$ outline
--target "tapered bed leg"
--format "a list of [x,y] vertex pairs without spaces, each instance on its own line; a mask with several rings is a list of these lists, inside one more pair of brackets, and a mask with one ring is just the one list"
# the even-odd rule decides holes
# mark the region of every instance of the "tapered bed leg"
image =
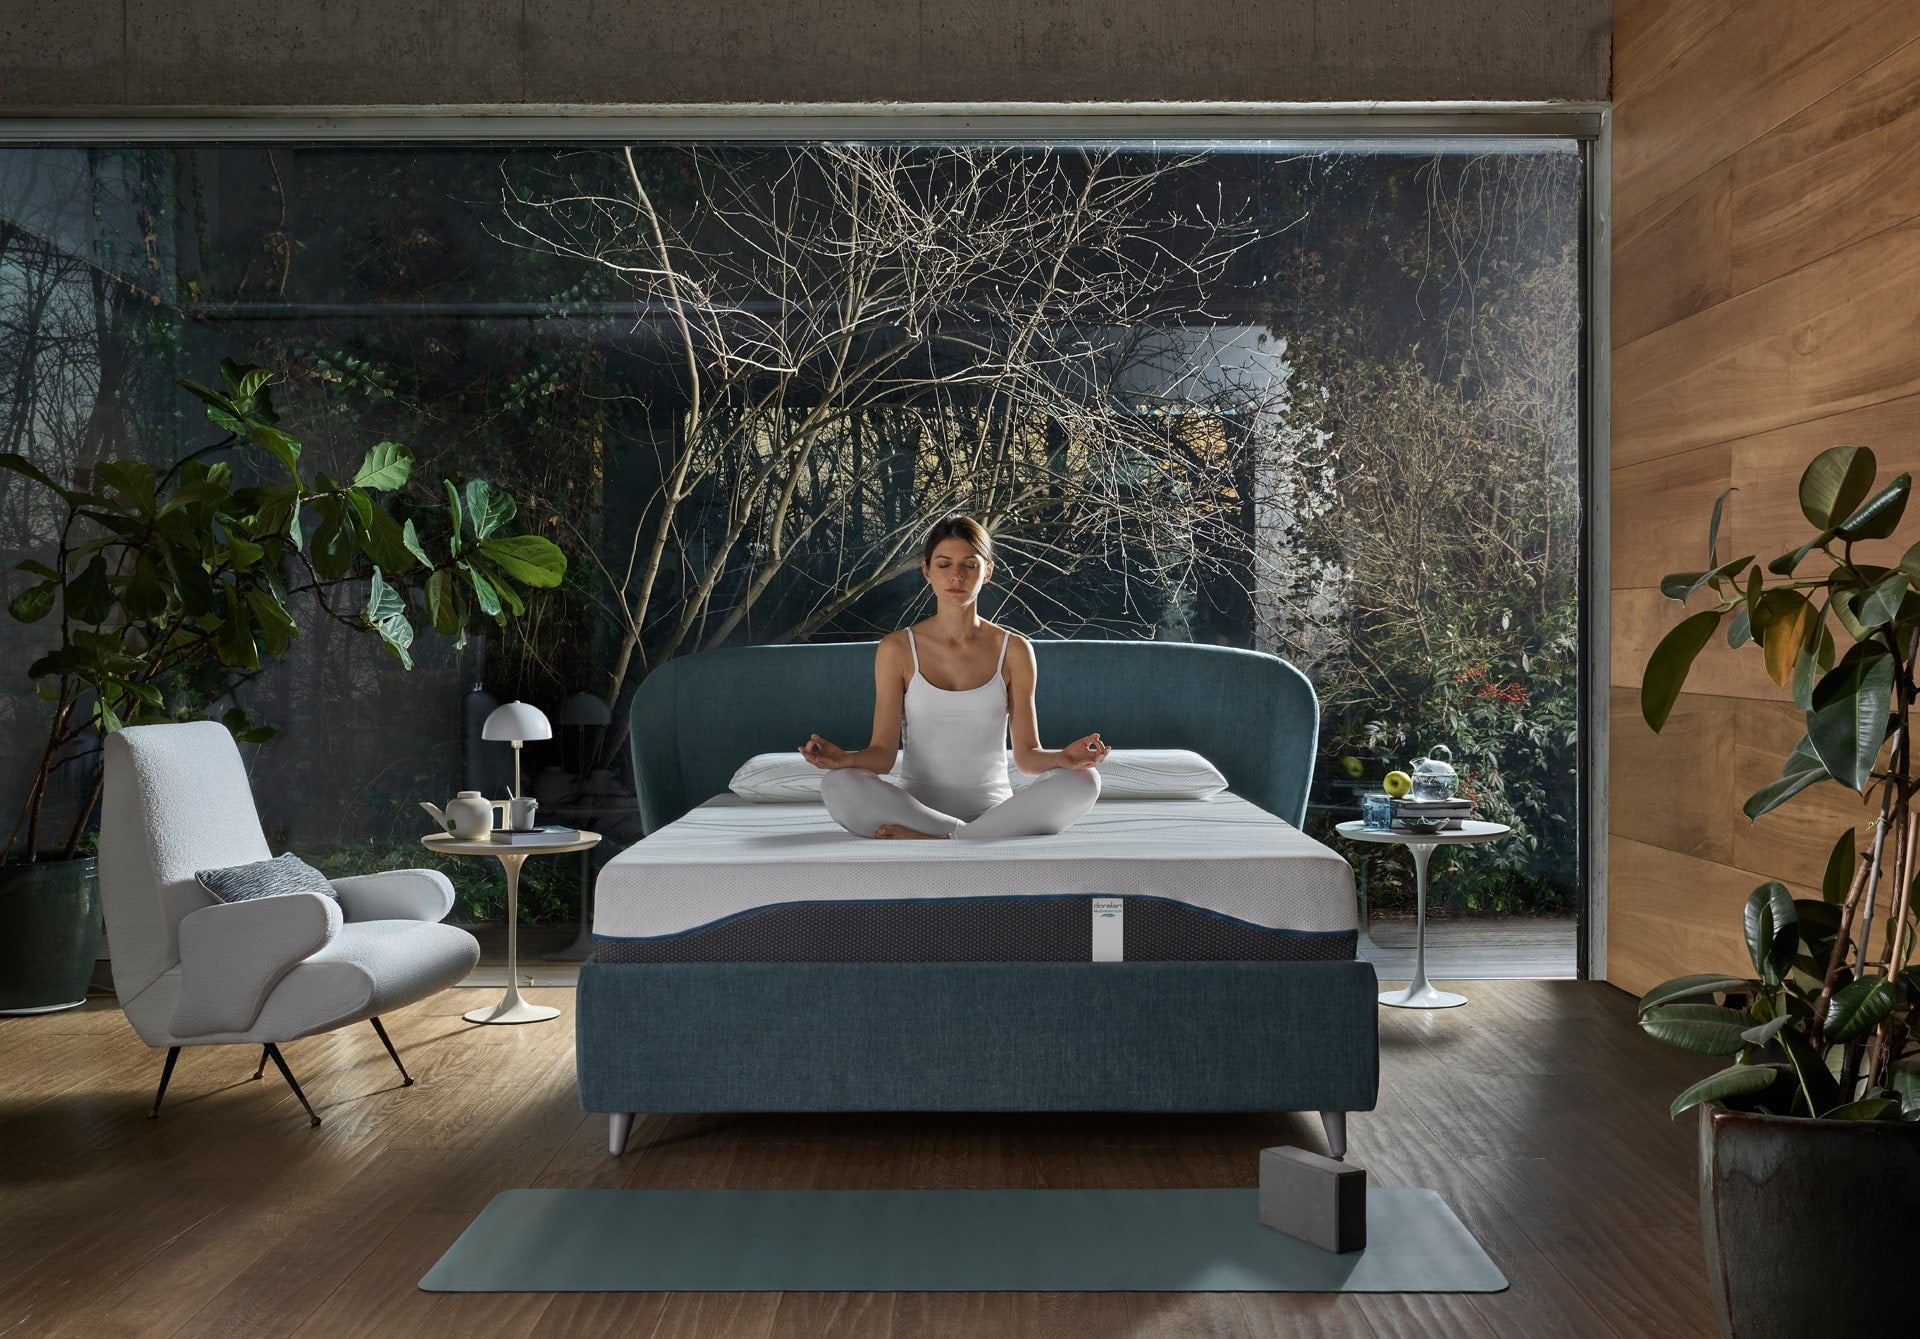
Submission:
[[290,1070],[276,1045],[268,1043],[265,1048],[268,1056],[279,1070],[310,1118],[310,1127],[318,1127],[322,1121],[313,1110]]
[[175,1045],[169,1049],[164,1064],[162,1073],[152,1108],[148,1114],[149,1119],[157,1118],[162,1101],[181,1048]]
[[634,1119],[634,1112],[616,1112],[609,1115],[609,1152],[613,1157],[623,1155]]
[[1336,1160],[1343,1160],[1347,1149],[1347,1134],[1346,1125],[1347,1113],[1339,1111],[1322,1111],[1320,1115],[1332,1157]]
[[415,1082],[407,1072],[378,1016],[371,1016],[369,1020],[403,1077],[403,1086],[412,1086]]

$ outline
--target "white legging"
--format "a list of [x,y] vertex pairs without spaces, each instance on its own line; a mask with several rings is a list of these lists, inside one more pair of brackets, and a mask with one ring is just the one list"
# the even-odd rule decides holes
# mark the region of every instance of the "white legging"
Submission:
[[979,840],[1056,834],[1088,813],[1100,794],[1098,770],[1053,769],[968,822],[928,806],[898,786],[870,772],[852,767],[828,771],[822,778],[821,795],[830,815],[852,834],[870,838],[881,825],[898,824],[922,833],[945,834],[957,839]]

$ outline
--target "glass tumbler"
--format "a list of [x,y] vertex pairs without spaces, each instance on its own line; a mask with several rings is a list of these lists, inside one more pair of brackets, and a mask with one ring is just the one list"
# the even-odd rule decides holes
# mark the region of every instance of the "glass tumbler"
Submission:
[[1361,796],[1362,825],[1367,829],[1391,830],[1393,824],[1392,798],[1384,792],[1368,792]]

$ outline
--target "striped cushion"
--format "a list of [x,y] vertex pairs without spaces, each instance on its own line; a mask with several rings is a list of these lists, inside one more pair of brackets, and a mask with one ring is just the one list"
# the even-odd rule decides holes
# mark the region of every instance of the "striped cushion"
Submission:
[[230,903],[303,892],[315,893],[331,898],[337,897],[335,891],[324,875],[291,853],[286,853],[274,859],[218,869],[196,871],[195,877],[208,892],[221,901]]

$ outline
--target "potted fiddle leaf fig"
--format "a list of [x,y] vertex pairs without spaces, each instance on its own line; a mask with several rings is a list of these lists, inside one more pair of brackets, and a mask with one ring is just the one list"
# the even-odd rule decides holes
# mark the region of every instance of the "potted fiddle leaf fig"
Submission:
[[[279,425],[266,370],[223,361],[217,388],[182,381],[222,436],[163,471],[142,460],[120,459],[99,464],[85,480],[58,481],[18,454],[0,454],[0,466],[38,485],[55,505],[59,537],[49,553],[16,564],[28,579],[7,604],[14,620],[50,629],[50,647],[27,669],[36,691],[52,708],[45,737],[20,751],[34,770],[0,852],[0,1013],[71,1007],[83,998],[97,952],[100,919],[92,865],[80,852],[100,793],[96,756],[104,734],[123,726],[207,716],[301,635],[292,610],[309,596],[322,615],[374,633],[409,667],[416,602],[437,632],[462,638],[476,614],[503,621],[524,611],[523,589],[558,585],[566,569],[564,554],[546,538],[508,533],[516,503],[481,480],[444,485],[446,507],[424,512],[422,525],[389,509],[412,476],[413,454],[396,442],[374,444],[349,480],[303,470],[301,444]],[[263,741],[273,733],[234,704],[221,717],[243,741]],[[79,797],[51,832],[53,790],[65,773]]]
[[1848,827],[1832,846],[1818,898],[1798,898],[1778,880],[1761,884],[1746,902],[1742,929],[1752,974],[1706,971],[1654,986],[1639,1002],[1640,1026],[1662,1042],[1730,1062],[1674,1099],[1672,1114],[1700,1108],[1702,1211],[1709,1263],[1725,1332],[1740,1337],[1869,1332],[1900,1312],[1912,1250],[1908,1221],[1920,1201],[1920,1055],[1911,1031],[1920,997],[1914,893],[1920,878],[1920,758],[1915,749],[1916,654],[1920,652],[1920,542],[1906,548],[1895,565],[1866,561],[1855,546],[1894,538],[1908,501],[1912,480],[1902,473],[1877,490],[1874,454],[1844,445],[1816,456],[1799,482],[1799,506],[1815,534],[1761,567],[1752,555],[1721,561],[1716,544],[1727,493],[1712,508],[1706,570],[1667,576],[1660,588],[1682,604],[1705,592],[1714,602],[1668,631],[1649,660],[1642,687],[1642,714],[1656,732],[1663,727],[1697,657],[1717,634],[1764,657],[1768,674],[1805,716],[1805,732],[1785,759],[1781,777],[1746,800],[1744,814],[1755,820],[1815,785],[1837,783],[1862,796],[1867,837]]

